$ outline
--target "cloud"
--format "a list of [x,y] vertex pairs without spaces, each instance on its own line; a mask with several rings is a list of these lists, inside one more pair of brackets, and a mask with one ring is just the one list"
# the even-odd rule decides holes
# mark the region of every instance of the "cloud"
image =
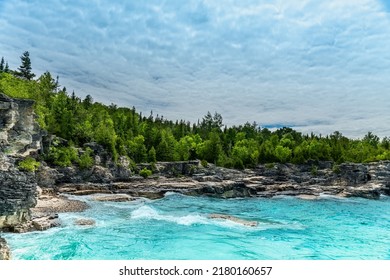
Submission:
[[390,88],[390,37],[388,33],[390,25],[387,1],[363,0],[345,1],[283,0],[263,1],[219,1],[215,0],[165,1],[159,0],[143,1],[95,0],[86,2],[73,0],[30,1],[14,0],[0,3],[0,55],[5,57],[13,68],[18,67],[20,53],[29,49],[35,72],[41,73],[47,70],[60,77],[61,84],[83,96],[90,94],[97,100],[108,104],[113,102],[121,106],[133,106],[146,113],[151,110],[167,118],[195,121],[209,111],[217,111],[223,115],[225,123],[229,125],[255,121],[261,125],[286,124],[306,132],[312,131],[325,134],[338,130],[349,136],[361,137],[369,130],[382,136],[390,135],[390,130],[383,125],[389,120]]

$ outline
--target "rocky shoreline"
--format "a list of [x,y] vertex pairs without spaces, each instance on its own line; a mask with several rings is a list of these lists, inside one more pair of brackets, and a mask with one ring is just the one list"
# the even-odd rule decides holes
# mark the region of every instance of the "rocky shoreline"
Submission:
[[[145,178],[132,174],[124,179],[116,175],[116,170],[100,166],[91,168],[89,176],[85,176],[85,171],[79,171],[75,168],[55,169],[46,166],[41,173],[38,173],[38,184],[47,192],[62,193],[76,195],[84,195],[100,193],[105,194],[127,194],[133,197],[146,197],[151,199],[162,198],[166,192],[175,192],[194,196],[203,195],[220,198],[253,197],[272,197],[278,195],[303,196],[317,196],[324,194],[345,197],[361,197],[371,199],[377,199],[382,195],[390,195],[390,162],[379,162],[367,164],[358,164],[346,163],[338,165],[337,170],[332,162],[315,162],[301,165],[285,164],[260,165],[255,169],[236,170],[218,167],[211,164],[207,167],[202,167],[199,161],[158,163],[155,168],[155,173],[151,177]],[[153,168],[143,163],[139,168],[147,167]]]
[[[76,166],[64,167],[53,167],[42,161],[38,163],[35,171],[19,169],[19,164],[27,156],[37,158],[49,148],[54,139],[62,140],[52,135],[47,135],[37,124],[32,101],[13,99],[0,93],[0,121],[3,125],[0,129],[0,231],[25,232],[33,230],[44,230],[59,225],[58,213],[85,210],[87,206],[84,202],[69,199],[62,194],[78,195],[107,194],[106,198],[101,197],[96,199],[115,201],[127,201],[140,197],[155,199],[162,198],[168,191],[194,196],[207,196],[225,199],[241,197],[271,197],[279,195],[297,196],[306,199],[316,199],[322,194],[344,197],[361,197],[369,199],[379,199],[381,195],[390,195],[390,161],[384,161],[364,164],[346,163],[338,165],[331,162],[311,161],[299,165],[278,163],[259,165],[252,169],[237,170],[218,167],[212,164],[202,165],[199,160],[176,162],[159,162],[152,164],[131,164],[129,158],[121,156],[115,164],[108,152],[100,145],[94,142],[84,144],[80,151],[88,147],[92,152],[94,166],[82,170]],[[5,241],[0,238],[0,253],[2,258],[9,258]],[[147,178],[139,176],[141,170],[147,168],[154,174]],[[80,221],[80,224],[91,225],[93,221]],[[229,217],[216,216],[221,219],[233,219]]]
[[[242,197],[263,197],[268,198],[280,195],[294,196],[304,199],[317,199],[323,194],[341,197],[361,197],[369,199],[379,199],[381,195],[390,195],[390,162],[381,162],[366,164],[343,164],[339,165],[336,172],[332,163],[324,162],[316,164],[315,174],[313,170],[313,165],[297,165],[287,164],[259,165],[256,169],[238,170],[233,170],[210,165],[204,168],[198,160],[189,162],[158,163],[154,174],[147,179],[133,174],[129,176],[125,180],[116,178],[115,173],[109,168],[98,166],[93,167],[90,172],[94,173],[94,167],[100,171],[97,176],[95,172],[94,180],[85,180],[80,173],[76,168],[67,168],[65,173],[60,169],[45,166],[37,172],[37,183],[36,200],[36,206],[27,210],[30,218],[5,228],[9,231],[20,233],[37,230],[41,231],[61,225],[57,213],[70,212],[81,212],[89,207],[85,202],[75,199],[69,199],[67,195],[79,196],[92,195],[91,200],[117,202],[129,201],[142,197],[150,199],[160,199],[168,192],[174,192],[192,196],[208,196],[223,199]],[[214,213],[207,218],[214,219],[224,219],[250,227],[256,226],[255,222],[242,220],[236,217]],[[0,237],[0,259],[11,259],[11,254],[5,240]],[[74,223],[79,226],[94,226],[95,220],[81,220]],[[145,168],[144,164],[138,168]]]

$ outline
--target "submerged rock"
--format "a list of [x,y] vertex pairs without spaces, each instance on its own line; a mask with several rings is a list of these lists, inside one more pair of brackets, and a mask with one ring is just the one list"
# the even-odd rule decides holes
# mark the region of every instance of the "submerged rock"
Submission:
[[93,220],[91,219],[79,219],[74,222],[75,225],[86,226],[92,226],[96,224],[97,223]]
[[210,219],[216,219],[229,220],[236,223],[246,226],[252,227],[256,227],[258,224],[258,222],[256,221],[250,221],[242,219],[239,218],[234,216],[223,214],[209,214],[208,217]]

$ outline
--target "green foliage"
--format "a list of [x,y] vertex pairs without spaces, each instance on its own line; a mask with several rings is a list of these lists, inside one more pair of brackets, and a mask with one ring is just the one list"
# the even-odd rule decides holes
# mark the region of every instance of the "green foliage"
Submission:
[[282,145],[278,145],[275,149],[275,155],[278,160],[283,163],[288,162],[286,161],[290,160],[292,152],[290,148],[281,146]]
[[209,162],[214,163],[216,163],[223,150],[222,149],[221,140],[218,133],[214,131],[210,133],[209,140],[204,141],[204,142],[197,146],[197,154],[202,158]]
[[93,151],[89,148],[87,148],[83,154],[79,157],[79,161],[78,162],[80,169],[87,169],[92,167],[94,163],[94,161],[91,155]]
[[311,166],[311,171],[310,171],[313,176],[316,176],[318,173],[318,166],[314,165]]
[[341,172],[340,165],[336,164],[335,163],[332,167],[332,169],[333,173],[338,174],[342,173]]
[[176,140],[170,130],[163,130],[161,133],[161,138],[160,142],[157,146],[156,152],[157,154],[157,160],[162,161],[173,161],[174,159],[174,149],[176,145]]
[[275,167],[275,163],[266,163],[265,166],[265,168],[269,169],[273,169]]
[[30,157],[28,157],[18,163],[18,167],[19,169],[24,171],[33,172],[37,171],[40,166],[40,162],[37,162],[34,158]]
[[142,168],[144,169],[140,170],[139,175],[143,177],[144,178],[146,178],[152,175],[152,171],[146,168]]
[[147,158],[147,150],[144,144],[144,138],[142,135],[138,135],[128,142],[128,146],[129,154],[128,152],[129,157],[133,159],[136,163],[145,162]]
[[48,154],[46,160],[58,166],[65,167],[71,166],[74,163],[79,163],[79,159],[77,151],[74,147],[57,147],[51,146]]
[[[21,57],[22,63],[18,71],[9,70],[4,57],[0,61],[0,90],[12,98],[26,98],[35,100],[35,109],[40,126],[52,134],[73,142],[75,147],[80,147],[89,142],[96,142],[103,146],[115,161],[120,156],[128,156],[132,160],[133,170],[135,162],[173,161],[199,159],[206,165],[210,162],[220,166],[240,168],[254,167],[259,163],[304,163],[310,160],[319,161],[332,161],[338,164],[345,162],[366,162],[384,160],[390,160],[390,140],[386,137],[381,139],[370,131],[361,139],[349,139],[337,131],[327,136],[305,135],[290,128],[283,127],[273,132],[266,128],[261,129],[256,123],[229,127],[223,125],[222,116],[216,111],[213,115],[209,112],[194,125],[182,120],[174,122],[163,118],[163,116],[154,116],[152,111],[149,117],[145,117],[134,108],[123,108],[112,104],[108,106],[97,102],[89,95],[82,100],[73,93],[69,94],[65,88],[60,89],[58,80],[48,72],[43,73],[38,79],[34,80],[29,53],[25,52]],[[48,161],[55,165],[68,166],[78,163],[81,168],[87,168],[93,163],[89,152],[82,153],[79,159],[77,150],[73,147],[52,147],[46,156]]]
[[156,163],[157,159],[156,161],[156,151],[154,147],[152,146],[148,153],[148,162],[152,163]]
[[203,159],[202,161],[201,159],[201,165],[205,168],[209,167],[208,166],[208,162],[207,161]]

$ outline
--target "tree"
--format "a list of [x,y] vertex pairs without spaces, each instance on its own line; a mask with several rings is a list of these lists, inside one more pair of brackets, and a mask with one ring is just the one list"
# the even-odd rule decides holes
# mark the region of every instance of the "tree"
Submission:
[[197,149],[198,149],[197,153],[199,154],[201,158],[211,163],[216,163],[219,157],[222,153],[223,151],[220,138],[217,132],[214,131],[210,133],[210,139],[205,141],[200,145],[198,145]]
[[275,149],[275,155],[280,162],[283,163],[287,162],[290,159],[292,152],[288,147],[284,147],[280,145],[278,145]]
[[90,107],[93,103],[93,99],[91,95],[88,94],[85,98],[82,103],[83,103],[83,104],[86,109],[90,108]]
[[19,72],[17,72],[17,75],[27,80],[30,80],[36,76],[34,75],[36,74],[32,73],[31,62],[28,51],[25,51],[21,57],[21,66],[18,68]]
[[157,159],[156,161],[156,151],[154,147],[152,146],[148,153],[148,162],[152,163],[156,163]]
[[0,72],[3,72],[4,70],[5,65],[3,64],[5,64],[4,59],[4,57],[2,57],[0,63]]
[[176,141],[171,131],[169,130],[162,130],[161,135],[161,139],[160,143],[157,145],[156,152],[157,160],[164,161],[173,161],[174,159],[174,148],[176,144]]
[[129,155],[129,157],[138,163],[145,162],[147,158],[147,150],[144,144],[144,138],[141,134],[137,136],[133,138],[135,139],[128,141]]
[[9,71],[9,67],[8,62],[7,63],[4,59],[4,57],[2,57],[0,63],[0,73],[3,72],[7,73],[11,72]]

